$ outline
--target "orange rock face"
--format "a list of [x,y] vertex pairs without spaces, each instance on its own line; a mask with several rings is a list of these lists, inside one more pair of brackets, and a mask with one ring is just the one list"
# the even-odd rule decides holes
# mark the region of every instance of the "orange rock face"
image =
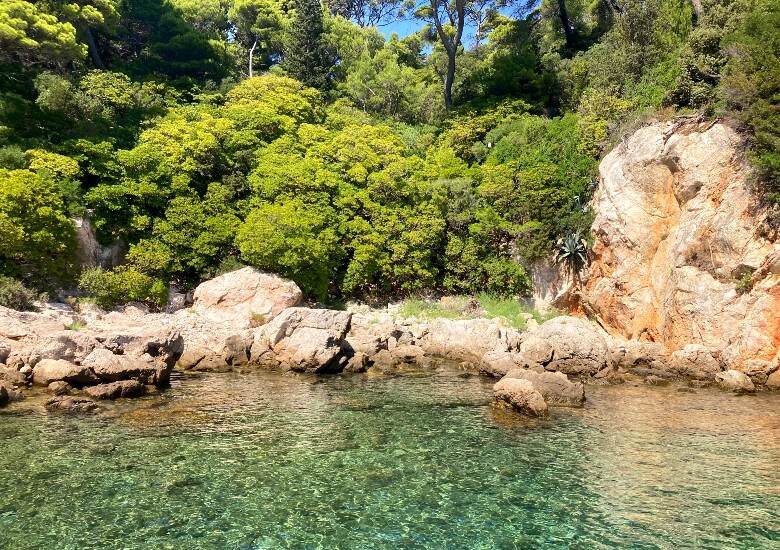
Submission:
[[600,181],[592,205],[597,214],[592,229],[596,238],[584,298],[612,333],[629,338],[660,342],[671,352],[691,343],[703,344],[729,368],[739,368],[749,359],[777,360],[780,343],[780,242],[767,221],[768,212],[749,188],[750,169],[744,158],[745,140],[734,130],[723,123],[705,124],[689,121],[652,124],[636,132],[605,157],[600,166]]

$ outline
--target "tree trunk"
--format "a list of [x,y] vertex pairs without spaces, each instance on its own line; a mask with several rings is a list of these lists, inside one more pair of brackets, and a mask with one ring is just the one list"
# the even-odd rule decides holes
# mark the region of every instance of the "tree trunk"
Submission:
[[85,37],[87,42],[89,55],[94,65],[99,69],[105,69],[105,65],[100,56],[95,40],[90,28],[87,26],[85,24],[83,28]]
[[445,108],[449,111],[452,106],[452,88],[455,76],[456,66],[456,57],[454,49],[452,52],[448,52],[448,61],[447,70],[445,75],[444,88],[444,94]]
[[248,74],[250,79],[253,77],[253,57],[255,49],[257,45],[258,39],[256,38],[252,46],[249,51]]
[[559,16],[565,37],[566,49],[573,50],[576,44],[576,36],[570,20],[568,14],[565,3],[565,0],[558,0],[558,6]]

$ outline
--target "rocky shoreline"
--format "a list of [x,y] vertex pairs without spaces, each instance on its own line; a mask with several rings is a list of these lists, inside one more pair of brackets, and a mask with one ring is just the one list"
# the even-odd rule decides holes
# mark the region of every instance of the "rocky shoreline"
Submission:
[[165,313],[150,313],[138,305],[111,312],[83,306],[77,311],[63,304],[45,304],[39,312],[20,312],[0,307],[0,405],[22,398],[31,386],[45,387],[52,395],[45,405],[50,411],[90,411],[99,407],[99,400],[135,397],[167,387],[173,368],[185,371],[223,371],[248,368],[267,368],[316,374],[347,373],[374,375],[398,374],[432,366],[443,359],[466,369],[499,379],[494,389],[497,403],[534,416],[544,416],[551,406],[582,406],[587,384],[615,384],[633,380],[660,386],[678,379],[693,387],[713,385],[726,390],[746,393],[764,389],[780,389],[780,372],[775,361],[747,360],[740,369],[731,369],[701,344],[690,344],[671,353],[660,344],[613,337],[583,317],[560,316],[521,332],[504,325],[501,319],[403,319],[384,310],[347,311],[301,307],[302,295],[295,283],[245,267],[201,284],[194,293],[192,306]]

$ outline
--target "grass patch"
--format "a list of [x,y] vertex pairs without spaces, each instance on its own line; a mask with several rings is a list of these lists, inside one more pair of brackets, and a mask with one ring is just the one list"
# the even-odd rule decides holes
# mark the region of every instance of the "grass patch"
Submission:
[[448,306],[439,302],[428,302],[421,299],[412,298],[403,301],[399,309],[399,314],[403,317],[414,317],[424,319],[446,318],[447,319],[460,319],[471,318],[464,313],[453,307]]
[[79,331],[83,329],[86,325],[83,321],[75,320],[72,322],[64,325],[65,330]]
[[503,319],[507,325],[520,331],[525,330],[529,319],[533,319],[539,324],[562,314],[557,310],[551,309],[543,313],[513,298],[504,298],[486,294],[480,294],[473,298],[466,296],[449,296],[440,301],[427,301],[420,299],[406,299],[399,308],[399,315],[403,317],[414,317],[420,319],[434,319],[438,318],[453,319],[471,319],[481,317],[492,319]]

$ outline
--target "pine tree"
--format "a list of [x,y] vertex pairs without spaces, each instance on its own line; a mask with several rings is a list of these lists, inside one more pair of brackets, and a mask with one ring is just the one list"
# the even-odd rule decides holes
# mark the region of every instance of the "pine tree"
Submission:
[[289,75],[314,88],[325,89],[329,87],[331,70],[333,65],[332,57],[328,51],[323,39],[324,28],[322,7],[319,0],[296,0],[296,18],[291,32],[284,63],[284,67]]

